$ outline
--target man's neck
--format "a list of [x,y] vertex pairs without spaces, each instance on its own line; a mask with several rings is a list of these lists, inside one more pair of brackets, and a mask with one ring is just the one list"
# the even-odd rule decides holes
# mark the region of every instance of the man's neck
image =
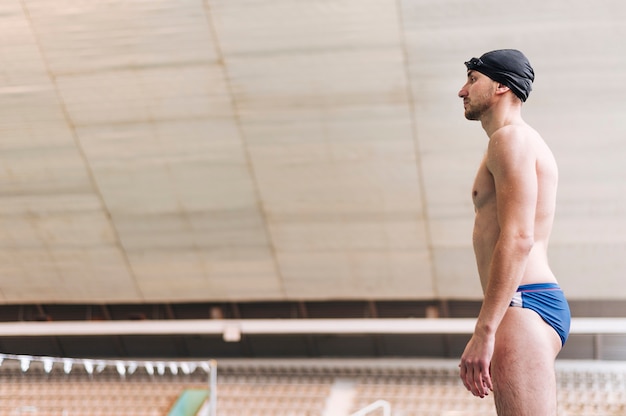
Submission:
[[521,116],[521,104],[517,105],[518,104],[502,105],[497,105],[493,107],[480,118],[481,124],[488,137],[491,137],[494,132],[505,126],[513,124],[522,124],[524,122]]

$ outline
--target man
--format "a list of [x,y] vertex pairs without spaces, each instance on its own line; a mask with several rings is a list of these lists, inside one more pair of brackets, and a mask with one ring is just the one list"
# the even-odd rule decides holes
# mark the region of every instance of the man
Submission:
[[472,196],[475,208],[473,243],[484,298],[474,332],[463,353],[460,365],[460,375],[466,388],[481,399],[493,391],[498,415],[523,416],[555,416],[557,412],[556,385],[554,361],[569,335],[570,313],[568,305],[547,260],[547,250],[554,217],[558,175],[555,159],[541,136],[521,118],[521,109],[531,90],[534,72],[528,60],[519,50],[494,50],[467,62],[467,81],[457,95],[462,98],[467,119],[480,121],[489,139],[487,151],[476,175]]

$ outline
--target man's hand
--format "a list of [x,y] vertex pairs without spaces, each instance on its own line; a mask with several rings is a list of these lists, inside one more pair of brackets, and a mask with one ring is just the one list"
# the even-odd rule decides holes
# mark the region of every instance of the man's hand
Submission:
[[474,395],[482,398],[488,395],[490,390],[493,391],[493,386],[490,373],[490,364],[494,349],[495,336],[482,336],[475,333],[468,343],[461,358],[460,369],[460,376],[465,387]]

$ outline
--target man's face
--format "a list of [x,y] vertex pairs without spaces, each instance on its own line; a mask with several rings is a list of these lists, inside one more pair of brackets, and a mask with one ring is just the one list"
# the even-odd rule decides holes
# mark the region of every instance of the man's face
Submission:
[[468,70],[467,75],[467,82],[459,91],[458,96],[463,99],[465,113],[465,117],[469,120],[480,120],[481,116],[491,107],[491,99],[494,95],[496,87],[496,83],[492,80],[483,74],[473,70]]

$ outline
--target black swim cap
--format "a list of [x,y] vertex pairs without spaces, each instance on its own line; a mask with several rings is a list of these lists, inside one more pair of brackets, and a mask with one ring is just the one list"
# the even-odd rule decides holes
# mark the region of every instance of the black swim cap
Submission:
[[468,70],[474,70],[482,73],[495,81],[505,85],[510,88],[512,92],[524,102],[526,101],[532,89],[532,83],[534,80],[534,71],[525,55],[520,51],[513,49],[503,49],[488,52],[484,54],[479,58],[473,58],[465,63]]

